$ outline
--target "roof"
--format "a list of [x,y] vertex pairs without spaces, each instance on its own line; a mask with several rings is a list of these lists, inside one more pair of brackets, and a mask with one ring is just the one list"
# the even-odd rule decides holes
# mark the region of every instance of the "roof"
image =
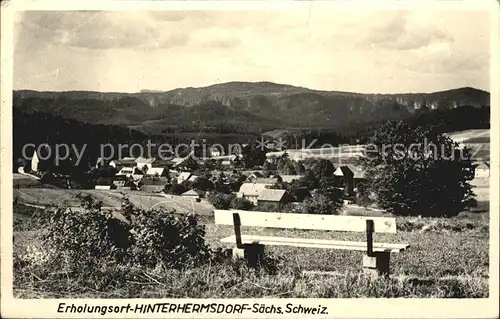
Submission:
[[197,192],[194,190],[189,190],[181,194],[181,196],[199,196],[198,192]]
[[172,164],[172,159],[168,158],[157,158],[154,163],[155,163],[156,168],[157,167],[161,165],[162,166],[168,166]]
[[136,163],[135,160],[135,158],[131,157],[125,157],[121,159],[116,159],[112,161],[116,164],[123,165],[131,165]]
[[191,175],[188,179],[188,181],[193,182],[197,180],[198,178],[199,177],[195,175]]
[[481,162],[477,164],[476,169],[483,169],[488,170],[490,169],[489,165],[490,164],[485,162]]
[[258,199],[259,200],[268,201],[272,201],[277,202],[281,201],[286,191],[287,190],[271,189],[264,189],[264,190],[260,192]]
[[182,180],[183,181],[188,179],[191,175],[191,173],[189,172],[181,172],[177,177],[178,182],[180,180]]
[[153,168],[149,168],[146,173],[146,175],[154,175],[159,174],[157,175],[162,175],[165,169],[164,168],[154,167]]
[[258,196],[260,192],[266,189],[266,186],[271,185],[269,184],[247,183],[243,183],[239,189],[239,193],[240,193],[247,196]]
[[153,158],[146,158],[140,157],[135,160],[137,164],[138,163],[150,164],[152,163],[157,159]]
[[354,174],[353,172],[348,166],[344,165],[345,166],[340,166],[334,171],[334,175],[337,176],[354,176]]
[[255,176],[253,177],[260,178],[265,176],[260,172],[256,171],[254,172],[249,176]]
[[304,176],[302,175],[280,175],[280,178],[281,176],[283,182],[292,182],[294,180],[298,180]]

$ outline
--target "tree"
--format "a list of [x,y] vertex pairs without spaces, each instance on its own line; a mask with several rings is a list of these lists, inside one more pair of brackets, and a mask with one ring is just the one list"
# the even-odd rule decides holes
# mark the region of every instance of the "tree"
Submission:
[[401,215],[442,216],[452,216],[456,215],[465,208],[468,199],[473,195],[469,181],[474,178],[474,170],[470,155],[470,151],[466,148],[462,149],[450,138],[438,132],[434,126],[412,125],[404,121],[388,122],[377,130],[370,140],[364,157],[359,160],[366,170],[367,186],[371,192],[375,193],[378,205],[392,213]]
[[243,166],[246,168],[254,168],[252,167],[263,165],[266,159],[266,150],[261,147],[258,146],[260,145],[253,143],[255,144],[250,144],[245,146],[242,150],[242,156]]
[[226,210],[230,208],[232,200],[235,198],[235,194],[227,194],[215,191],[214,191],[209,194],[209,195],[207,199],[216,209],[222,209]]
[[197,189],[203,191],[208,191],[213,190],[214,186],[207,176],[200,176],[192,183],[192,187],[195,189]]
[[303,161],[293,161],[292,164],[294,167],[295,173],[299,175],[303,175],[305,172],[305,168],[302,162]]
[[291,161],[287,153],[285,152],[282,156],[278,161],[277,166],[277,170],[279,174],[288,175],[293,175],[297,174],[295,167],[292,160]]
[[333,188],[329,188],[331,189],[320,190],[311,197],[306,199],[303,206],[306,213],[311,214],[338,214],[338,211],[342,208],[343,204],[342,197],[340,190]]
[[175,183],[171,183],[173,184],[167,184],[165,187],[165,193],[175,195],[180,195],[188,190],[183,184]]

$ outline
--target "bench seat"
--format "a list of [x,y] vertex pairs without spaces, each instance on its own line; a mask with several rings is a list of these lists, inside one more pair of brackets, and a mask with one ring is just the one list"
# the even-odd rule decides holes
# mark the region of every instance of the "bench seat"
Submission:
[[[267,236],[245,235],[241,235],[241,240],[242,244],[256,244],[267,245],[290,246],[298,247],[319,248],[334,249],[351,250],[366,251],[367,247],[366,241],[362,242],[350,241],[326,240],[318,239],[296,238]],[[375,243],[374,241],[373,246],[373,252],[383,252],[396,253],[401,252],[408,248],[411,245],[405,244]],[[221,242],[236,244],[236,235],[231,235],[231,236],[221,239]]]

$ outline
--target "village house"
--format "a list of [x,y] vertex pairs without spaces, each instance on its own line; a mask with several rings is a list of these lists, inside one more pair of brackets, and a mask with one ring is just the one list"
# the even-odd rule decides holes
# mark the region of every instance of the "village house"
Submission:
[[109,164],[111,166],[119,170],[124,167],[135,167],[136,165],[136,159],[132,157],[125,157],[121,159],[112,160]]
[[154,158],[146,158],[140,157],[135,160],[137,168],[141,170],[145,170],[147,171],[153,167],[153,161],[154,163],[156,159]]
[[38,171],[39,162],[40,162],[39,158],[36,151],[35,151],[31,160],[31,171],[36,172]]
[[237,193],[237,197],[246,199],[253,203],[255,206],[257,203],[259,195],[263,190],[268,189],[265,187],[271,185],[269,184],[247,183],[243,183]]
[[298,180],[302,178],[304,176],[302,175],[280,175],[281,178],[283,182],[291,183],[292,182],[295,180]]
[[287,190],[273,189],[263,189],[259,194],[257,202],[259,206],[265,205],[269,209],[271,209],[275,211],[279,211],[282,207],[282,206],[288,202],[285,195]]
[[201,196],[200,195],[196,190],[189,190],[181,194],[182,197],[187,197],[196,199],[200,199]]
[[111,178],[99,178],[95,183],[95,187],[93,187],[97,190],[107,190],[111,189],[115,187],[113,183],[113,179]]
[[354,188],[354,174],[348,166],[344,165],[345,166],[339,166],[334,172],[334,176],[337,181],[342,187],[344,191],[345,194],[353,194]]
[[490,163],[486,162],[479,162],[481,163],[477,163],[474,169],[474,178],[486,178],[490,177]]
[[116,188],[121,189],[129,188],[130,183],[131,183],[129,178],[125,175],[119,175],[114,178],[113,183],[116,187]]
[[177,177],[177,182],[180,184],[185,181],[189,179],[191,177],[192,173],[190,172],[181,172]]
[[346,194],[352,195],[354,192],[354,188],[361,182],[365,179],[365,172],[359,167],[355,165],[350,164],[348,165],[339,166],[334,172],[334,176],[338,182],[342,185]]
[[213,157],[217,157],[222,155],[221,152],[221,150],[217,148],[213,147],[214,148],[210,148],[210,156]]
[[136,167],[122,167],[116,175],[117,176],[123,175],[128,177],[132,177],[132,175],[134,175]]
[[149,168],[145,173],[145,175],[150,177],[153,176],[157,176],[159,177],[164,176],[165,170],[166,172],[165,168],[161,167],[151,167],[153,168]]
[[163,177],[159,178],[156,180],[149,178],[143,178],[141,181],[140,185],[140,190],[145,192],[152,193],[162,193],[165,187],[168,183],[168,179]]
[[262,184],[266,184],[270,185],[275,184],[281,180],[277,177],[276,177],[273,176],[273,177],[264,178],[266,177],[258,178],[252,183]]
[[255,181],[259,178],[263,178],[265,176],[260,172],[253,172],[247,177],[246,182],[257,182]]
[[108,166],[110,166],[111,161],[106,159],[102,157],[98,157],[96,161],[95,168],[100,168]]

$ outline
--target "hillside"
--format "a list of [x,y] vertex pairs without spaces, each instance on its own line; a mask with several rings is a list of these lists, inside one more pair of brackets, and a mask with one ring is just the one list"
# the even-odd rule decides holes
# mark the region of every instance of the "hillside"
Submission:
[[41,111],[85,122],[118,125],[133,127],[148,133],[164,133],[169,130],[186,131],[197,131],[201,130],[218,133],[232,133],[244,131],[258,132],[289,127],[325,127],[332,128],[349,125],[353,126],[390,119],[398,119],[407,118],[420,109],[445,109],[469,105],[474,107],[489,106],[489,93],[471,88],[463,88],[431,93],[385,94],[363,94],[347,92],[313,90],[305,88],[266,82],[230,82],[199,88],[181,88],[163,92],[145,90],[138,93],[109,93],[78,91],[60,92],[14,91],[14,106],[26,111]]

